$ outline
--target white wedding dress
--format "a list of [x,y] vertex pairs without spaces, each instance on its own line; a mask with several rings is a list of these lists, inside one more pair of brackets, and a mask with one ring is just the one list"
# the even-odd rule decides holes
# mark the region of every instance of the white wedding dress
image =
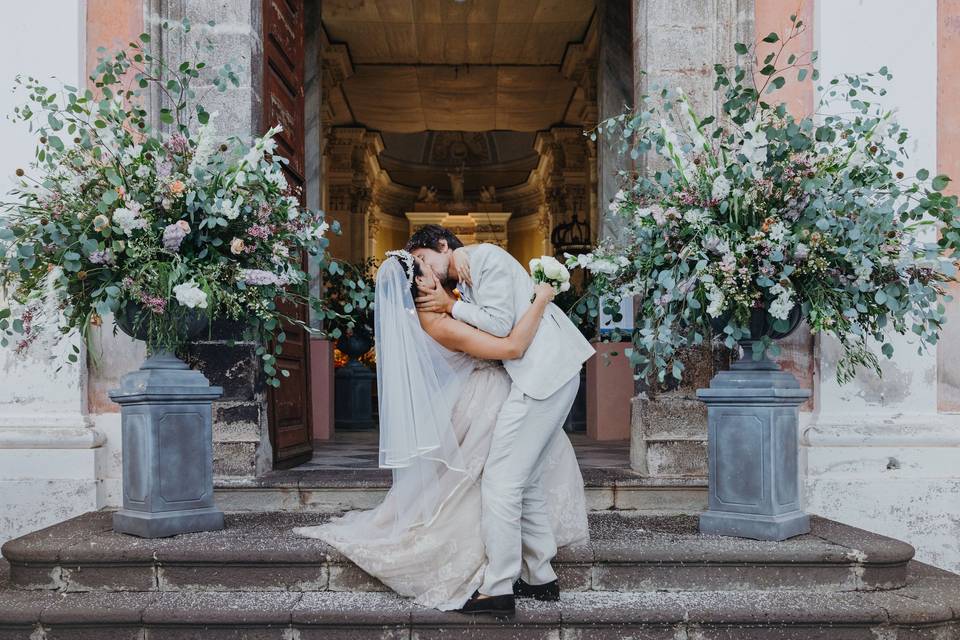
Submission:
[[[401,595],[414,598],[418,604],[443,610],[460,609],[481,583],[486,560],[481,534],[481,493],[479,481],[488,452],[499,409],[508,395],[512,382],[499,362],[474,361],[474,366],[454,405],[451,420],[466,470],[466,476],[449,470],[439,476],[440,484],[450,484],[452,488],[431,521],[396,530],[395,524],[407,500],[392,489],[382,503],[372,510],[351,512],[326,524],[295,529],[296,534],[323,540],[333,546],[361,568]],[[583,543],[589,540],[583,482],[572,445],[563,431],[558,431],[545,454],[543,462],[544,485],[557,546]]]
[[[481,583],[487,559],[481,535],[481,479],[499,412],[510,392],[511,380],[500,362],[484,361],[444,348],[422,329],[411,292],[414,275],[413,257],[407,252],[390,252],[378,270],[375,292],[374,318],[380,431],[379,467],[392,469],[393,483],[383,502],[372,510],[351,512],[322,525],[295,529],[296,534],[324,540],[400,595],[414,598],[417,603],[444,610],[461,608]],[[588,533],[583,483],[572,445],[564,433],[558,430],[540,461],[557,547],[587,541]]]

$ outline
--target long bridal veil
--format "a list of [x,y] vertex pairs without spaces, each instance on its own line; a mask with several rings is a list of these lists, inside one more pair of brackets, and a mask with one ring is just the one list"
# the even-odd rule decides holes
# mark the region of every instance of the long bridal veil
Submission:
[[393,523],[378,523],[391,532],[430,522],[447,499],[468,476],[451,418],[454,406],[464,383],[472,369],[472,359],[445,349],[425,333],[420,325],[411,290],[412,256],[386,258],[378,271],[376,281],[374,317],[380,433],[379,466],[393,470],[393,484],[391,490],[400,508],[390,510]]

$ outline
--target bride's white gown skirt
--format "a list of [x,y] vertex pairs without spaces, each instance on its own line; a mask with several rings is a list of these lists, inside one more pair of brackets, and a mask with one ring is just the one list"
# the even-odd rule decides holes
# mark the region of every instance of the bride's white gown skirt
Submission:
[[[460,608],[483,581],[486,555],[481,533],[481,475],[489,451],[498,414],[510,391],[511,381],[502,366],[484,363],[473,371],[454,408],[452,423],[459,439],[467,474],[450,471],[441,474],[437,482],[449,484],[449,496],[429,523],[399,529],[395,526],[401,501],[392,488],[381,504],[372,510],[351,512],[324,525],[294,529],[298,535],[325,540],[361,568],[401,595],[411,597],[419,604],[444,610]],[[587,542],[588,532],[583,481],[571,443],[564,432],[558,428],[542,458],[542,483],[556,546],[563,546]]]

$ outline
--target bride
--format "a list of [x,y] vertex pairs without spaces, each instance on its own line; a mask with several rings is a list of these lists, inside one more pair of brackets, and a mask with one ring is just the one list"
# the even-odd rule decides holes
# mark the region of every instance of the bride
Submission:
[[[381,504],[369,511],[352,511],[326,524],[295,529],[295,534],[324,540],[400,595],[414,598],[418,604],[443,610],[460,609],[481,584],[486,560],[481,534],[481,497],[480,480],[499,410],[507,396],[512,382],[499,361],[521,357],[533,339],[545,309],[555,294],[550,284],[537,285],[535,301],[506,338],[493,337],[442,313],[418,312],[413,301],[419,285],[436,284],[434,272],[406,251],[389,252],[377,275],[375,294],[375,330],[380,429],[379,465],[393,470],[393,485]],[[544,484],[556,546],[586,542],[588,535],[583,482],[570,440],[558,430],[544,456]]]

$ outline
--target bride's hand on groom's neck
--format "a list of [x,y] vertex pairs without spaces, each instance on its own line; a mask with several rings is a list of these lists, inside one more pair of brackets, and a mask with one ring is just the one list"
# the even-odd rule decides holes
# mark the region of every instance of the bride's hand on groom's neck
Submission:
[[440,313],[452,314],[453,306],[456,301],[454,297],[444,288],[434,274],[430,273],[425,273],[417,278],[416,282],[419,291],[419,295],[415,301],[418,310]]

